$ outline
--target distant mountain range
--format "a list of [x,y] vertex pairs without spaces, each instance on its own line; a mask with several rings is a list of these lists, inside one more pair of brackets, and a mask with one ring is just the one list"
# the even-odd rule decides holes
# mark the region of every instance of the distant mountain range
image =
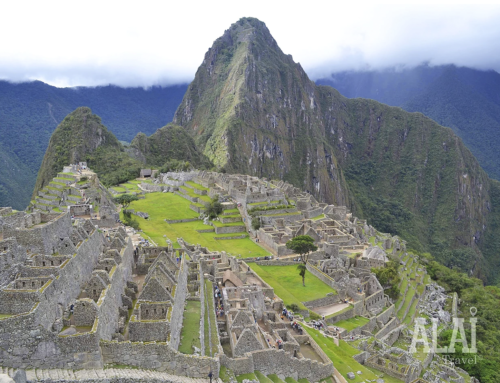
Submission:
[[146,90],[142,88],[122,88],[114,86],[67,88],[57,88],[38,81],[27,83],[14,84],[0,80],[0,206],[12,206],[17,209],[24,209],[29,202],[35,185],[36,177],[51,135],[65,116],[80,106],[87,106],[102,118],[102,122],[114,133],[119,140],[130,142],[140,131],[149,135],[172,120],[174,114],[187,88],[187,84],[167,87],[155,87]]
[[399,71],[393,70],[361,72],[348,72],[334,73],[331,77],[317,80],[316,84],[329,85],[335,88],[343,95],[349,98],[370,98],[389,105],[398,106],[410,112],[420,112],[430,117],[442,125],[451,128],[460,137],[492,179],[500,180],[500,74],[495,71],[483,71],[451,65],[431,67],[423,65],[415,68]]

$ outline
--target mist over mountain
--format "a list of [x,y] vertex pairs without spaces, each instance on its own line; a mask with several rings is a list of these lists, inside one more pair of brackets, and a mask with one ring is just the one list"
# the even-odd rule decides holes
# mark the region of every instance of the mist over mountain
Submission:
[[413,112],[422,112],[442,125],[451,128],[460,137],[492,179],[500,179],[500,108],[500,74],[495,71],[483,71],[451,65],[434,67],[423,65],[415,68],[398,71],[394,70],[362,72],[348,72],[334,73],[330,77],[317,80],[316,84],[329,85],[337,89],[343,95],[350,98],[369,98]]
[[12,206],[18,209],[24,209],[29,202],[40,165],[52,133],[65,116],[80,106],[88,106],[101,117],[104,124],[121,140],[129,142],[140,132],[151,134],[172,120],[175,111],[179,104],[186,89],[186,85],[163,87],[154,87],[146,90],[142,88],[122,88],[114,86],[107,86],[91,88],[82,87],[76,88],[57,88],[38,81],[34,82],[14,84],[0,80],[0,206]]

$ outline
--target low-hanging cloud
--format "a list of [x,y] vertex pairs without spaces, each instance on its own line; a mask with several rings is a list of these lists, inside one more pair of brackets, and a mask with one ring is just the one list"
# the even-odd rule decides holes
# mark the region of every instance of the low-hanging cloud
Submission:
[[168,2],[105,2],[91,2],[79,3],[62,1],[58,2],[34,2],[28,5],[23,2],[5,2],[0,7],[0,78],[12,81],[40,80],[58,86],[90,86],[112,84],[123,86],[139,86],[166,85],[187,82],[192,79],[208,48],[230,25],[241,17],[252,16],[264,21],[284,52],[292,55],[313,79],[326,76],[334,72],[349,70],[374,70],[392,67],[412,67],[425,62],[431,65],[452,64],[500,71],[500,6],[430,5],[346,5],[333,2],[312,2],[308,7],[290,2],[256,1],[249,4],[234,1],[188,2],[173,5]]

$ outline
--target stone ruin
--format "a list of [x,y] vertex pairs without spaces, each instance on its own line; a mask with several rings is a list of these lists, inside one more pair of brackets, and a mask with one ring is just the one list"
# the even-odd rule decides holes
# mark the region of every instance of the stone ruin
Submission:
[[[280,316],[284,303],[263,280],[249,268],[247,262],[286,264],[295,264],[284,243],[298,235],[311,235],[319,249],[308,257],[307,269],[338,292],[317,300],[302,303],[311,310],[347,301],[348,310],[325,320],[327,335],[339,320],[362,316],[370,320],[366,325],[351,331],[341,330],[338,336],[362,338],[373,335],[376,340],[369,346],[362,346],[363,352],[354,358],[408,383],[418,377],[426,363],[417,362],[408,353],[390,346],[401,336],[410,335],[395,315],[396,311],[371,269],[384,266],[391,254],[405,252],[405,243],[396,237],[380,235],[364,221],[352,216],[345,207],[318,203],[313,197],[284,182],[271,182],[248,176],[203,172],[161,174],[154,185],[167,188],[193,201],[192,210],[198,209],[202,202],[181,191],[192,180],[210,191],[190,187],[194,194],[217,196],[231,209],[241,204],[243,217],[250,223],[253,213],[261,219],[262,227],[256,231],[243,225],[280,258],[272,261],[250,259],[243,261],[223,252],[217,252],[177,239],[181,248],[134,246],[125,229],[116,225],[114,206],[100,190],[100,185],[85,189],[94,203],[103,202],[99,212],[110,218],[110,223],[89,218],[71,220],[71,215],[78,215],[79,201],[63,212],[34,208],[26,212],[16,212],[9,208],[0,208],[0,329],[1,365],[19,368],[98,369],[107,364],[122,364],[145,369],[154,369],[191,377],[205,377],[211,370],[216,378],[221,365],[239,374],[254,372],[318,381],[335,373],[333,364],[311,337],[292,328],[288,319]],[[203,336],[204,314],[200,321],[201,354],[210,356],[185,355],[179,352],[184,308],[188,300],[199,300],[203,311],[216,310],[212,289],[216,286],[220,289],[224,315],[215,318],[217,338]],[[438,286],[429,285],[426,289],[427,303],[420,303],[421,311],[443,322],[447,321],[443,293]],[[445,375],[449,381],[462,383],[456,371],[444,371],[439,363],[430,359],[432,370],[423,377],[436,382]],[[369,237],[382,244],[382,249],[369,244]],[[96,227],[100,224],[108,229],[104,233]],[[66,185],[67,196],[71,195],[71,185]],[[258,210],[264,204],[268,210]],[[307,315],[306,311],[294,315]]]

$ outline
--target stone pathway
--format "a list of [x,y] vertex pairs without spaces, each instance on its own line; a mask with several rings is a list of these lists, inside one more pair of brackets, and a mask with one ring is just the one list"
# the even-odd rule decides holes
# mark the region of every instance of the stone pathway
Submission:
[[[118,369],[111,368],[107,369],[70,370],[64,369],[46,369],[26,370],[27,382],[42,382],[47,381],[58,382],[89,381],[108,383],[112,381],[135,381],[185,383],[208,383],[210,378],[193,378],[168,374],[168,373],[151,370],[133,369]],[[14,376],[16,369],[4,367],[0,367],[0,374],[7,374],[12,377]],[[221,379],[213,379],[213,383],[223,383]]]

